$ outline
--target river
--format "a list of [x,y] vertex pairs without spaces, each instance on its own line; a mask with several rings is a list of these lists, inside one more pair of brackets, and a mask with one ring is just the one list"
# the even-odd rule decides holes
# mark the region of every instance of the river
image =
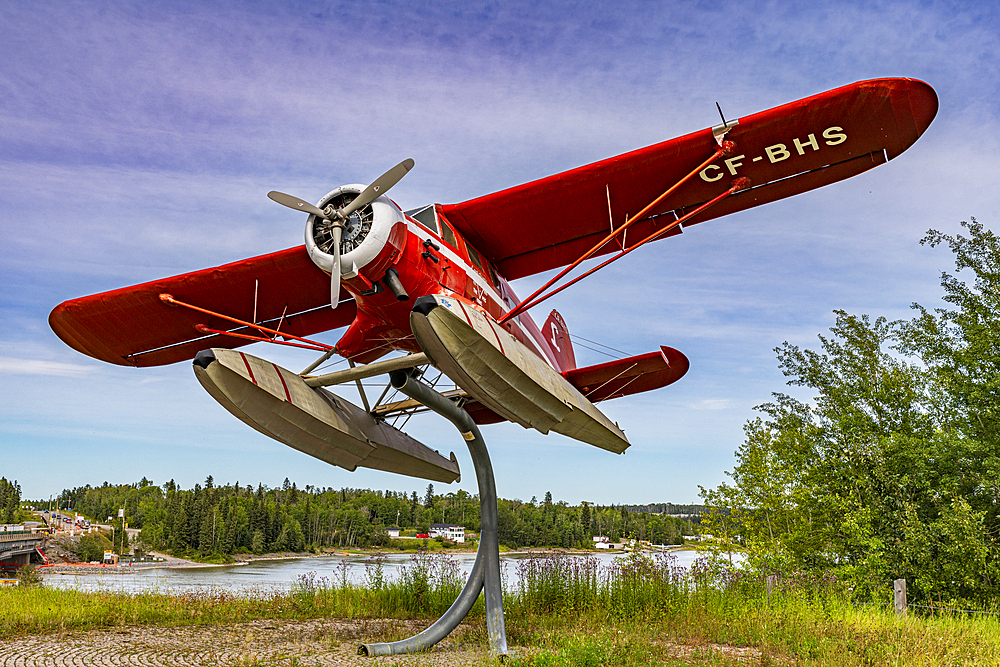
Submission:
[[[111,572],[82,574],[54,573],[45,576],[45,586],[91,591],[102,590],[133,592],[153,591],[172,594],[216,590],[242,594],[266,593],[276,590],[289,590],[298,577],[314,572],[317,579],[324,577],[338,583],[344,575],[353,584],[363,584],[366,579],[366,556],[333,556],[279,560],[259,560],[243,565],[169,568],[122,568]],[[386,554],[383,569],[386,580],[395,580],[399,575],[399,569],[411,563],[412,556],[408,554]],[[517,587],[517,561],[531,554],[501,555],[502,570],[508,586]],[[457,562],[460,572],[464,574],[471,570],[475,557],[475,553],[447,555]],[[678,566],[689,567],[699,554],[692,550],[672,551]],[[602,567],[609,566],[623,554],[598,552],[591,556],[597,559]]]

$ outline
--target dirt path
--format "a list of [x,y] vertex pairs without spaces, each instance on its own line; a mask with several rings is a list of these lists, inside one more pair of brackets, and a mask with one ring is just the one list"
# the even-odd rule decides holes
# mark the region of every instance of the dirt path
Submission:
[[208,627],[189,626],[173,627],[152,627],[140,626],[50,635],[35,635],[11,640],[0,644],[0,667],[49,667],[131,665],[151,666],[196,665],[302,665],[405,665],[461,666],[486,662],[485,646],[474,644],[463,645],[453,638],[444,640],[430,652],[411,656],[361,657],[356,652],[361,640],[384,635],[387,629],[409,627],[404,621],[358,621],[312,620],[308,621],[257,621]]
[[[0,667],[98,667],[113,666],[170,667],[174,666],[245,667],[327,667],[340,665],[461,667],[497,664],[488,659],[485,641],[472,637],[463,626],[427,653],[366,658],[357,654],[361,641],[381,641],[388,637],[412,636],[424,628],[426,621],[320,619],[305,621],[261,620],[207,627],[195,626],[162,627],[152,626],[131,626],[109,629],[23,637],[0,643]],[[760,649],[704,642],[685,644],[668,641],[653,641],[647,648],[650,653],[674,664],[701,664],[721,655],[728,665],[790,665],[793,661],[786,656],[763,655]],[[512,646],[510,651],[519,656],[528,656],[539,650]]]

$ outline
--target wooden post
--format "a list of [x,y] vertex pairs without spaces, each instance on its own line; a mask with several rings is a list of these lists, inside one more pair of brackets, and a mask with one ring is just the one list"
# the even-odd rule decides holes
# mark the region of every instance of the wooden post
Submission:
[[907,611],[906,580],[904,579],[896,579],[894,582],[894,601],[896,614],[906,615]]
[[777,584],[777,575],[770,575],[766,577],[767,595],[768,602],[769,602],[773,591]]

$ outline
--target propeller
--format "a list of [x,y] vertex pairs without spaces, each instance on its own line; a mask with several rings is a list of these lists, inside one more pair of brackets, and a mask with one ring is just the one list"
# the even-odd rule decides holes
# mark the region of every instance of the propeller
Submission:
[[275,202],[292,209],[306,212],[329,221],[332,225],[331,232],[333,236],[332,252],[333,260],[331,271],[331,307],[335,309],[339,303],[341,269],[340,244],[342,233],[351,214],[369,204],[396,184],[414,165],[414,161],[408,158],[386,172],[368,186],[355,198],[340,209],[335,209],[331,206],[321,209],[295,196],[275,191],[269,192],[267,196]]

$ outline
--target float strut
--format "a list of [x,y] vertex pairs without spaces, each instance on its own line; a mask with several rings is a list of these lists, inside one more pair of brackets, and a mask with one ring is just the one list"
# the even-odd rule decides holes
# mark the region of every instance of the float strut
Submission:
[[398,654],[427,650],[452,632],[466,616],[478,598],[480,591],[484,591],[490,652],[493,657],[504,658],[507,654],[499,557],[497,500],[494,476],[485,443],[478,428],[467,412],[439,393],[400,370],[390,373],[390,379],[393,387],[451,421],[461,432],[467,443],[477,476],[481,510],[480,540],[476,559],[468,580],[459,596],[442,617],[422,632],[410,638],[390,643],[361,644],[358,654],[370,656]]

